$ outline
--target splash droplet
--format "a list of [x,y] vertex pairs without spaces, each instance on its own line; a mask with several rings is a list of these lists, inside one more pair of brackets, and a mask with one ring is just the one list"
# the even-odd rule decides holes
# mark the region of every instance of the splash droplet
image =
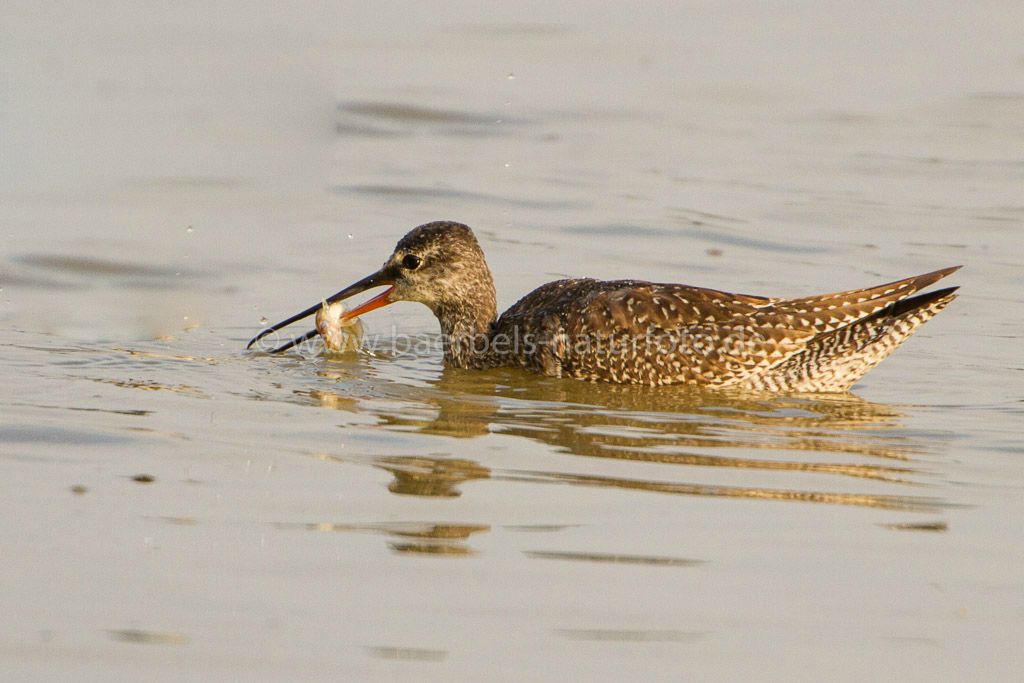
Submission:
[[190,234],[194,232],[194,228],[191,225],[186,228],[186,232]]
[[514,73],[513,72],[509,72],[507,76],[507,79],[510,80],[515,80],[516,77]]
[[349,233],[348,235],[347,233],[347,238],[350,240],[354,239],[353,238],[353,234]]
[[268,320],[265,316],[261,316],[259,322],[261,326],[265,326],[269,321]]

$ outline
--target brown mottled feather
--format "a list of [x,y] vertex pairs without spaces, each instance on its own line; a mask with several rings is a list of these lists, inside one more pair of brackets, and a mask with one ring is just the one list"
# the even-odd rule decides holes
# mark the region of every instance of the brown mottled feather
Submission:
[[875,287],[798,299],[780,300],[680,285],[632,281],[563,280],[544,285],[514,304],[495,324],[495,333],[528,330],[538,331],[539,351],[531,356],[526,346],[515,362],[551,375],[624,383],[657,384],[686,383],[780,391],[792,390],[815,391],[844,390],[904,341],[914,329],[943,308],[953,297],[930,298],[923,314],[916,307],[894,315],[893,306],[957,269],[951,268]]
[[956,298],[954,287],[935,291],[903,300],[852,324],[817,336],[811,340],[799,351],[760,375],[749,378],[744,385],[754,389],[776,391],[845,391],[865,374],[888,356],[922,324],[938,313]]
[[955,266],[873,287],[781,301],[775,304],[774,310],[779,320],[791,325],[813,327],[816,332],[830,331],[845,326],[881,310],[887,306],[904,299],[960,269]]

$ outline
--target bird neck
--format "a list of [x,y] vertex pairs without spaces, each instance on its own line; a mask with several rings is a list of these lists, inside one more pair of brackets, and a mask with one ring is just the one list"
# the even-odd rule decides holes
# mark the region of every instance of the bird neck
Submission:
[[443,340],[444,356],[447,363],[455,367],[467,368],[478,366],[490,350],[490,340],[493,324],[496,319],[496,299],[492,283],[488,286],[457,302],[438,304],[434,311],[440,323]]

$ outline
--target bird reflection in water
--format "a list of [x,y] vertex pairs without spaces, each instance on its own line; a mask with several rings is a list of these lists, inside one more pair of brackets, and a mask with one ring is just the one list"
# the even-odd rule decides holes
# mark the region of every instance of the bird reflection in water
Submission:
[[[901,425],[902,414],[894,406],[869,402],[850,394],[780,396],[709,393],[686,387],[644,387],[576,382],[535,376],[516,370],[477,372],[447,369],[425,387],[391,386],[395,395],[367,397],[345,396],[319,391],[306,395],[321,406],[374,414],[386,429],[469,439],[495,432],[546,444],[561,454],[642,463],[820,475],[866,480],[903,487],[920,486],[921,462],[930,455]],[[395,475],[389,489],[398,494],[451,497],[459,495],[458,484],[478,479],[623,488],[675,494],[825,503],[900,510],[933,511],[946,506],[940,499],[915,495],[862,493],[755,486],[740,486],[612,477],[566,472],[493,469],[464,458],[380,457],[373,463]],[[751,457],[751,451],[765,453],[765,457]]]
[[417,456],[394,456],[380,458],[375,465],[389,472],[395,477],[388,488],[393,493],[404,495],[444,497],[458,497],[462,492],[456,487],[461,483],[477,479],[484,479],[490,477],[490,470],[473,461],[460,459],[436,458]]

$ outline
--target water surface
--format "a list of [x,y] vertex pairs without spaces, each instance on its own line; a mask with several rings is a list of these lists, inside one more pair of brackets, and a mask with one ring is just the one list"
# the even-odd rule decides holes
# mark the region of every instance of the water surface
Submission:
[[[1024,60],[1017,3],[939,7],[928,3],[789,6],[699,4],[480,10],[473,4],[282,9],[272,3],[215,9],[9,6],[0,11],[0,234],[0,469],[2,475],[0,668],[8,679],[317,679],[861,679],[876,674],[913,679],[1005,679],[1019,672],[1024,605],[1021,322],[1024,318]],[[395,340],[438,332],[427,309],[404,303],[367,315],[369,353],[342,357],[243,353],[245,341],[261,328],[375,270],[409,227],[443,217],[474,226],[493,269],[502,307],[555,276],[638,277],[783,297],[854,288],[961,263],[962,296],[846,396],[767,397],[586,384],[511,371],[446,370],[436,349],[404,351]]]

